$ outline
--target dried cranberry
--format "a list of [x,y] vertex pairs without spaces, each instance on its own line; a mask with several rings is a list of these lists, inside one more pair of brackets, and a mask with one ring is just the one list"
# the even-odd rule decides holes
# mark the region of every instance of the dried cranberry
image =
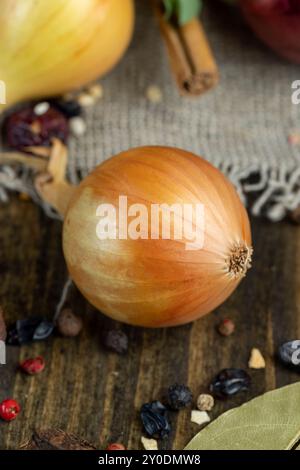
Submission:
[[216,397],[223,398],[227,396],[231,396],[241,391],[245,391],[249,389],[251,383],[251,379],[249,375],[245,371],[241,369],[231,368],[227,368],[229,369],[224,369],[217,375],[213,381],[210,386],[210,390]]
[[126,450],[125,446],[123,444],[117,443],[112,443],[111,445],[110,443],[106,450],[109,451],[122,451]]
[[192,395],[191,390],[187,387],[188,386],[176,384],[168,388],[168,403],[171,409],[176,410],[178,410],[185,407],[192,402]]
[[21,150],[25,147],[32,146],[50,146],[53,138],[56,138],[64,142],[66,142],[68,135],[68,123],[64,115],[55,108],[51,107],[42,115],[37,115],[34,110],[34,107],[26,107],[11,114],[7,119],[5,125],[7,143],[10,147]]
[[20,405],[13,399],[6,399],[0,403],[0,416],[3,420],[7,421],[11,421],[15,419],[19,413],[21,409]]
[[25,372],[30,375],[34,375],[38,374],[44,370],[45,366],[45,362],[43,358],[44,357],[38,356],[37,357],[28,359],[24,361],[20,364],[20,368]]
[[278,355],[282,363],[286,365],[299,371],[300,371],[300,340],[294,340],[285,343],[280,346],[278,351]]
[[127,352],[128,348],[128,338],[126,334],[122,331],[120,330],[111,330],[106,333],[104,340],[104,343],[107,348],[117,353],[118,354],[123,354]]
[[148,436],[153,437],[165,438],[170,432],[171,428],[168,420],[167,411],[166,407],[162,403],[158,401],[154,401],[149,403],[143,404],[141,408],[141,419],[145,430]]
[[12,345],[20,345],[34,341],[43,340],[49,337],[52,333],[54,328],[54,324],[40,317],[31,317],[23,319],[18,320],[8,329],[7,340],[7,344]]

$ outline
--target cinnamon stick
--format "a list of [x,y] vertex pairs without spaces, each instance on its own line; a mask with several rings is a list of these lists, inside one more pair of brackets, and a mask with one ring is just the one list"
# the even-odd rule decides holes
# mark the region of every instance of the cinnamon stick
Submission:
[[36,190],[42,199],[53,207],[60,215],[64,216],[67,210],[68,206],[76,187],[68,182],[66,179],[66,171],[68,155],[66,146],[58,139],[53,139],[50,156],[47,167],[46,172],[37,175],[34,182]]
[[35,156],[20,152],[0,152],[0,164],[10,163],[13,164],[24,164],[34,170],[41,171],[45,170],[47,166],[47,160],[44,158],[35,157]]
[[182,95],[188,95],[195,96],[200,95],[211,89],[218,83],[219,77],[218,68],[203,27],[199,19],[195,18],[182,26],[177,26],[166,20],[162,6],[161,0],[152,0],[162,36],[165,42],[169,58],[171,68],[178,87]]

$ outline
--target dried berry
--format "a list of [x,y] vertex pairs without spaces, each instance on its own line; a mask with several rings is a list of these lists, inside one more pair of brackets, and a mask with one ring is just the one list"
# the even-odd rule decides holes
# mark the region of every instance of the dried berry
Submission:
[[214,406],[214,397],[208,394],[201,394],[198,396],[197,403],[197,408],[201,411],[211,411]]
[[190,390],[187,386],[176,384],[168,388],[168,403],[171,409],[176,410],[178,410],[185,407],[192,402],[192,394]]
[[81,332],[83,325],[82,319],[73,313],[71,309],[67,308],[61,311],[58,317],[57,322],[57,326],[58,330],[63,336],[70,337],[75,337]]
[[210,390],[216,397],[223,398],[227,396],[231,396],[241,391],[245,391],[249,389],[251,382],[250,376],[243,370],[234,368],[227,368],[229,369],[224,369],[217,375],[213,381],[210,386]]
[[229,336],[233,333],[235,329],[235,325],[233,321],[230,319],[223,319],[218,326],[218,332],[223,336]]
[[82,109],[78,101],[74,100],[53,100],[52,103],[54,107],[55,107],[61,112],[68,118],[76,117],[81,115],[82,111]]
[[38,356],[37,357],[28,359],[22,362],[20,365],[21,370],[25,372],[30,375],[34,375],[38,374],[44,370],[45,366],[45,362],[43,358],[44,357]]
[[9,116],[5,124],[7,142],[10,147],[21,150],[25,147],[32,146],[50,146],[53,138],[56,138],[64,142],[66,142],[68,134],[68,124],[65,116],[56,109],[51,107],[44,113],[40,115],[36,114],[33,107],[27,107],[15,112]]
[[158,401],[154,401],[149,403],[142,405],[141,410],[141,419],[145,430],[148,436],[152,437],[163,438],[167,436],[170,432],[171,428],[168,420],[167,411],[166,407]]
[[7,334],[6,327],[3,314],[3,310],[0,305],[0,341],[5,341],[6,339]]
[[11,421],[15,419],[19,413],[21,409],[20,405],[13,399],[4,399],[0,404],[0,416],[3,420],[7,421]]
[[300,340],[294,340],[285,343],[280,346],[278,350],[278,355],[282,363],[286,365],[299,371],[300,371]]
[[106,333],[106,335],[104,339],[104,343],[107,348],[119,354],[123,354],[127,352],[128,348],[128,338],[126,334],[122,331],[120,330],[111,330]]
[[122,451],[126,450],[125,446],[123,444],[117,443],[112,443],[111,445],[110,443],[106,450],[109,451],[113,451],[118,450]]
[[36,341],[43,340],[49,337],[52,333],[54,328],[54,324],[40,317],[31,317],[19,320],[10,327],[8,331],[7,340],[7,344],[12,345],[21,345],[32,341]]

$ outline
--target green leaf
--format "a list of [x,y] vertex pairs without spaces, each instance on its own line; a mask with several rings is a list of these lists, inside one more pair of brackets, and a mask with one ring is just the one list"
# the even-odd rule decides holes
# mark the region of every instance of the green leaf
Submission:
[[163,0],[164,7],[165,11],[165,16],[168,21],[172,16],[173,15],[175,10],[175,6],[176,0]]
[[198,0],[177,0],[177,15],[179,24],[182,25],[186,23],[195,17],[196,17],[200,14],[201,6],[201,2]]
[[222,415],[205,428],[192,439],[185,449],[186,450],[288,450],[300,444],[300,382],[267,393],[254,399],[239,407],[228,411]]
[[178,22],[181,26],[186,23],[195,17],[199,15],[202,5],[202,0],[163,0],[163,4],[165,9],[165,16],[167,20],[171,20],[172,16],[176,16]]

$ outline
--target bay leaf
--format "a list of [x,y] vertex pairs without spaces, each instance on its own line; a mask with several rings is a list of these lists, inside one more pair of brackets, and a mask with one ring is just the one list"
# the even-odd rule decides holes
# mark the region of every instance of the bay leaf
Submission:
[[262,395],[234,409],[227,411],[197,434],[186,447],[185,450],[289,450],[300,444],[300,382],[280,388]]

